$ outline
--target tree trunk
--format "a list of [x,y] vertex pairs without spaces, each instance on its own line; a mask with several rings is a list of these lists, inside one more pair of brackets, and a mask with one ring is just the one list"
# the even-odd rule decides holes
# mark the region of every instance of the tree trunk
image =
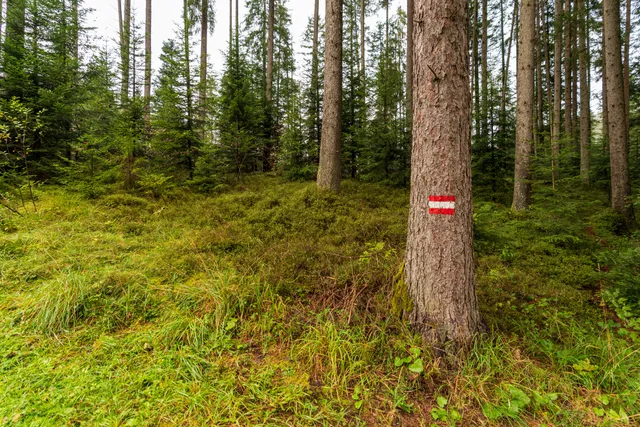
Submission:
[[145,115],[145,119],[148,130],[150,126],[150,104],[151,98],[152,52],[152,0],[146,0],[145,38],[145,80],[144,93]]
[[414,23],[414,0],[407,0],[407,55],[406,76],[407,98],[407,115],[409,126],[411,126],[413,109],[413,61],[414,45],[413,41]]
[[413,328],[442,355],[470,345],[474,337],[482,328],[475,290],[472,232],[471,155],[471,94],[469,88],[468,17],[466,0],[416,0],[415,15],[419,22],[414,31],[414,112],[410,207],[405,276],[409,294],[414,302],[410,318]]
[[[314,29],[313,42],[312,65],[312,70],[311,83],[314,96],[315,119],[316,123],[315,135],[318,152],[321,145],[320,100],[319,64],[319,0],[315,0],[314,15]],[[319,157],[319,151],[318,153],[318,159]]]
[[[473,79],[473,86],[474,90],[472,91],[474,99],[474,107],[475,135],[477,139],[481,136],[481,116],[480,112],[481,110],[480,106],[481,102],[480,97],[479,59],[478,48],[478,2],[481,0],[474,0],[474,17],[473,26],[472,47]],[[415,12],[415,5],[414,7],[414,14]]]
[[482,94],[481,115],[481,136],[486,144],[488,141],[488,108],[489,104],[488,79],[488,0],[482,0],[482,30],[481,53],[481,90]]
[[578,9],[579,29],[579,57],[580,75],[580,173],[583,183],[589,185],[589,174],[590,164],[589,160],[590,132],[590,91],[587,76],[587,72],[589,65],[589,53],[587,49],[586,42],[587,35],[586,26],[587,13],[586,13],[584,0],[578,0],[577,5]]
[[562,23],[564,27],[564,63],[565,85],[565,106],[564,129],[565,137],[568,141],[572,141],[572,86],[571,63],[571,0],[565,0],[564,14],[563,16]]
[[269,106],[273,100],[272,86],[273,88],[273,72],[274,50],[274,33],[275,11],[275,0],[269,0],[268,21],[268,32],[267,55],[266,84],[266,99]]
[[205,128],[206,128],[207,108],[207,96],[208,86],[207,82],[208,72],[208,46],[209,24],[210,19],[209,14],[209,0],[202,0],[201,7],[201,21],[200,62],[199,102],[200,137],[203,142],[207,134]]
[[124,15],[123,19],[124,39],[124,43],[122,56],[123,60],[123,67],[122,74],[123,78],[122,87],[122,96],[123,104],[127,103],[129,99],[130,73],[130,64],[131,56],[130,52],[131,40],[131,0],[124,0]]
[[625,113],[627,140],[629,140],[630,124],[630,38],[632,29],[631,26],[631,0],[626,0],[625,32],[624,51],[624,85],[625,107],[626,108]]
[[317,182],[318,187],[338,192],[340,188],[341,172],[342,97],[342,29],[343,13],[341,0],[326,0],[325,72],[324,85],[324,107],[321,144],[320,161]]
[[366,0],[360,0],[360,70],[364,85],[364,78],[366,74],[366,38],[365,40],[366,32]]
[[531,156],[532,152],[534,105],[535,100],[534,91],[535,43],[536,39],[535,32],[535,19],[536,11],[534,0],[523,0],[521,5],[520,34],[518,41],[517,105],[516,120],[516,158],[513,203],[513,209],[517,211],[525,210],[529,207],[531,194]]
[[612,206],[614,210],[625,218],[629,227],[634,227],[635,221],[633,206],[630,201],[631,193],[631,188],[629,176],[628,143],[626,128],[626,114],[624,90],[624,80],[621,54],[620,17],[619,0],[603,0],[604,15],[605,63],[607,75],[606,85],[609,117],[609,137],[612,199]]
[[[189,21],[189,4],[188,0],[183,0],[183,35],[185,59],[184,69],[185,73],[186,96],[187,108],[187,130],[193,130],[193,99],[191,75],[190,37],[190,28],[191,24]],[[191,140],[189,137],[187,147],[187,166],[190,174],[192,173],[194,165],[191,152],[192,148]]]
[[537,104],[536,119],[537,121],[534,133],[534,139],[535,143],[534,148],[534,156],[537,157],[538,147],[543,143],[544,119],[543,115],[544,103],[543,72],[543,51],[541,43],[542,43],[541,21],[540,10],[542,9],[541,2],[543,0],[536,0],[535,5],[535,20],[536,24],[535,31],[535,48],[534,50],[536,57],[535,61],[536,65],[536,94]]
[[552,179],[554,183],[557,182],[560,176],[559,169],[560,165],[559,161],[560,157],[561,110],[562,94],[562,21],[563,11],[562,0],[555,0],[554,23],[554,106],[553,121],[552,144]]

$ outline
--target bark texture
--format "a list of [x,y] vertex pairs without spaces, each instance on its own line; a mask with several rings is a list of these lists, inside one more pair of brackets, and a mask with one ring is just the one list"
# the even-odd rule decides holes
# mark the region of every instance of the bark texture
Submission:
[[[409,293],[415,306],[409,318],[415,330],[437,349],[457,348],[467,346],[482,328],[475,290],[472,233],[471,162],[471,95],[469,87],[469,67],[467,2],[463,0],[415,0],[414,57],[414,111],[410,210],[405,277]],[[455,215],[430,215],[428,210],[429,196],[456,196]]]
[[528,209],[531,195],[531,162],[534,122],[534,77],[536,36],[535,27],[535,21],[536,9],[534,0],[522,0],[520,24],[521,28],[518,43],[517,105],[516,118],[516,160],[514,185],[513,208],[518,211]]
[[318,187],[338,192],[340,187],[341,173],[342,93],[342,29],[343,13],[341,0],[326,0],[326,30],[324,96],[324,106],[321,143],[320,160],[317,182]]
[[629,174],[628,147],[629,149],[626,127],[626,109],[624,92],[622,58],[621,52],[620,21],[620,5],[619,0],[603,0],[604,16],[605,57],[606,75],[606,84],[608,108],[611,179],[612,206],[615,211],[624,217],[630,227],[635,223],[633,206],[630,202],[631,188]]
[[413,62],[414,44],[413,40],[414,20],[414,0],[407,0],[407,64],[406,68],[407,90],[407,116],[409,120],[411,124],[413,108]]

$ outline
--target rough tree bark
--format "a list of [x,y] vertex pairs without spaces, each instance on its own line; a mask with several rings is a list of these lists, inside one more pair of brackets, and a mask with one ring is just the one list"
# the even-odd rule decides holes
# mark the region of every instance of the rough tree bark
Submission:
[[611,179],[612,206],[615,211],[624,217],[629,227],[634,226],[635,220],[633,206],[629,200],[631,196],[631,188],[629,175],[628,142],[626,128],[626,109],[624,93],[624,80],[621,54],[620,15],[619,0],[603,0],[604,16],[605,62],[607,77],[606,84],[609,121],[609,136]]
[[341,141],[342,125],[341,121],[342,111],[342,29],[343,13],[341,0],[326,0],[325,72],[324,85],[324,107],[322,129],[320,160],[317,181],[318,187],[338,192],[340,188],[341,172]]
[[407,244],[405,279],[414,306],[410,318],[413,328],[440,353],[468,346],[482,327],[475,291],[472,232],[471,159],[471,95],[469,87],[468,18],[466,0],[417,0],[415,4],[414,55],[414,115],[409,229]]
[[589,53],[587,49],[586,42],[587,35],[586,30],[586,22],[587,16],[584,0],[578,0],[577,4],[579,24],[579,56],[580,78],[580,173],[583,183],[589,185],[589,175],[590,163],[589,159],[590,133],[590,90],[588,82],[587,73],[589,65]]
[[516,118],[516,158],[513,203],[513,209],[517,211],[524,210],[529,207],[531,194],[531,160],[534,122],[533,124],[535,99],[534,92],[534,78],[535,56],[534,52],[536,44],[535,25],[536,8],[533,0],[523,0],[521,5],[520,34],[518,41],[517,105]]

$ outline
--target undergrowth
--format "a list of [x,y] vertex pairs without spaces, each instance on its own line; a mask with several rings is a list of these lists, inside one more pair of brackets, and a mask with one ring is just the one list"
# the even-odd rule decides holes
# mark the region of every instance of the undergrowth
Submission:
[[477,202],[474,223],[479,303],[490,332],[479,338],[460,369],[446,368],[433,357],[392,307],[401,279],[408,210],[407,191],[346,181],[340,196],[316,191],[311,183],[288,183],[264,177],[247,179],[243,184],[215,196],[175,193],[170,200],[115,193],[92,201],[60,188],[40,188],[37,214],[0,217],[0,425],[444,425],[627,425],[640,420],[640,378],[639,235],[623,235],[602,193],[567,186],[555,192],[545,187],[536,188],[533,209],[519,214],[497,203]]

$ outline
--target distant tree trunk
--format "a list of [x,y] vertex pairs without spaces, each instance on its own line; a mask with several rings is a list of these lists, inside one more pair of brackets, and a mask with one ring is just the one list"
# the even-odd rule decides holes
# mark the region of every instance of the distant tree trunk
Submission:
[[536,24],[535,29],[535,47],[534,52],[535,56],[536,72],[535,82],[537,105],[536,116],[536,124],[534,132],[534,156],[537,156],[538,148],[543,142],[543,133],[544,127],[543,116],[544,102],[543,75],[542,71],[543,57],[543,51],[541,43],[542,38],[541,29],[541,20],[539,12],[541,8],[541,0],[536,0],[535,5],[535,20]]
[[233,0],[229,0],[229,8],[230,12],[229,17],[229,54],[230,56],[233,49]]
[[507,52],[506,62],[504,74],[502,84],[502,93],[501,106],[502,110],[506,112],[506,96],[508,88],[509,82],[510,56],[511,58],[512,45],[514,38],[517,38],[517,26],[519,11],[519,0],[514,0],[514,8],[511,27],[508,47]]
[[209,12],[209,0],[201,0],[201,22],[200,59],[200,71],[199,94],[199,105],[200,137],[203,142],[206,136],[207,100],[208,84],[207,80],[208,74],[208,38],[210,29],[209,26],[210,19]]
[[341,172],[342,94],[342,31],[343,13],[341,0],[326,0],[326,19],[325,55],[324,106],[320,159],[317,182],[318,187],[338,192],[340,188]]
[[551,139],[553,132],[552,130],[553,126],[553,90],[550,55],[550,28],[547,16],[547,0],[542,0],[543,5],[542,8],[543,40],[544,38],[545,67],[547,87],[547,107],[549,112],[548,133]]
[[517,211],[524,210],[529,207],[531,194],[531,156],[532,152],[534,105],[535,100],[534,91],[535,43],[536,39],[535,32],[535,19],[536,11],[534,0],[523,0],[521,5],[520,34],[518,41],[517,105],[516,120],[516,160],[514,186],[513,209]]
[[[190,5],[188,0],[183,0],[183,34],[185,61],[184,65],[187,109],[187,129],[193,130],[193,96],[191,76],[190,34],[191,24],[189,16],[189,7]],[[191,138],[188,138],[187,155],[187,165],[190,175],[192,174],[194,163],[193,164]]]
[[150,124],[150,106],[151,98],[152,52],[152,0],[146,0],[145,36],[145,80],[144,93],[145,115],[147,130],[149,130]]
[[363,84],[366,73],[366,38],[366,0],[360,0],[360,71],[362,76]]
[[442,355],[470,345],[474,336],[483,329],[475,291],[472,230],[471,161],[471,94],[469,88],[468,17],[466,0],[416,0],[415,15],[421,19],[414,31],[414,112],[410,207],[405,276],[409,294],[413,301],[413,311],[409,316],[413,328]]
[[628,143],[626,128],[626,114],[624,90],[624,80],[621,54],[620,17],[619,0],[603,0],[604,15],[605,63],[607,75],[606,85],[609,117],[609,137],[612,199],[612,206],[614,210],[625,218],[629,227],[633,227],[635,220],[633,206],[630,201],[631,193],[631,188],[629,176]]
[[571,63],[571,0],[565,0],[564,14],[563,16],[562,23],[564,27],[564,63],[565,85],[565,106],[564,129],[565,137],[568,141],[572,141],[572,86]]
[[578,21],[579,19],[577,10],[574,10],[573,17],[571,21],[572,49],[571,63],[572,73],[572,140],[573,141],[576,154],[576,158],[579,158],[580,148],[579,115],[578,117],[579,97],[578,87],[579,79],[579,39],[578,34],[579,30]]
[[131,0],[124,0],[124,15],[122,9],[122,0],[118,0],[119,25],[120,35],[121,72],[121,104],[126,105],[129,100],[130,67],[130,51],[131,29]]
[[413,65],[414,43],[413,39],[414,25],[414,0],[407,0],[407,55],[406,76],[407,98],[407,116],[409,125],[411,126],[413,114]]
[[272,88],[273,86],[273,73],[274,51],[274,40],[275,6],[275,0],[269,0],[268,21],[268,32],[267,55],[266,84],[266,99],[269,105],[273,100]]
[[488,0],[482,0],[482,30],[481,53],[481,90],[482,94],[481,115],[481,129],[482,137],[487,144],[488,140],[488,108],[489,104],[488,77]]
[[4,24],[3,14],[4,10],[3,9],[4,4],[4,0],[0,0],[0,49],[3,45],[3,22]]
[[625,112],[627,139],[629,141],[630,123],[630,38],[632,29],[631,26],[631,0],[626,0],[625,34],[624,49],[624,86],[625,106],[626,110]]
[[590,163],[589,159],[590,141],[590,90],[588,82],[587,73],[589,66],[589,53],[587,49],[586,42],[587,35],[586,26],[587,13],[586,13],[584,0],[578,0],[577,4],[579,24],[579,44],[580,86],[580,173],[583,183],[589,185],[589,175]]
[[[474,111],[475,131],[476,138],[481,137],[481,110],[480,89],[479,66],[478,41],[478,2],[481,0],[474,0],[474,18],[473,25],[472,48],[473,80]],[[415,12],[415,5],[414,7],[414,14]]]
[[555,0],[554,23],[554,106],[553,121],[552,144],[552,179],[554,183],[558,181],[560,176],[559,164],[560,156],[561,111],[562,93],[562,22],[563,11],[562,0]]
[[[80,28],[79,15],[79,9],[78,0],[72,0],[71,5],[72,3],[72,52],[73,58],[75,62],[75,67],[77,71],[79,59],[79,32]],[[1,7],[0,5],[0,16],[1,14]]]
[[315,0],[314,15],[314,29],[313,40],[312,63],[312,70],[311,83],[314,96],[315,118],[317,125],[315,130],[315,134],[318,152],[318,159],[319,157],[319,151],[321,143],[320,101],[319,62],[320,62],[319,53],[319,0]]

